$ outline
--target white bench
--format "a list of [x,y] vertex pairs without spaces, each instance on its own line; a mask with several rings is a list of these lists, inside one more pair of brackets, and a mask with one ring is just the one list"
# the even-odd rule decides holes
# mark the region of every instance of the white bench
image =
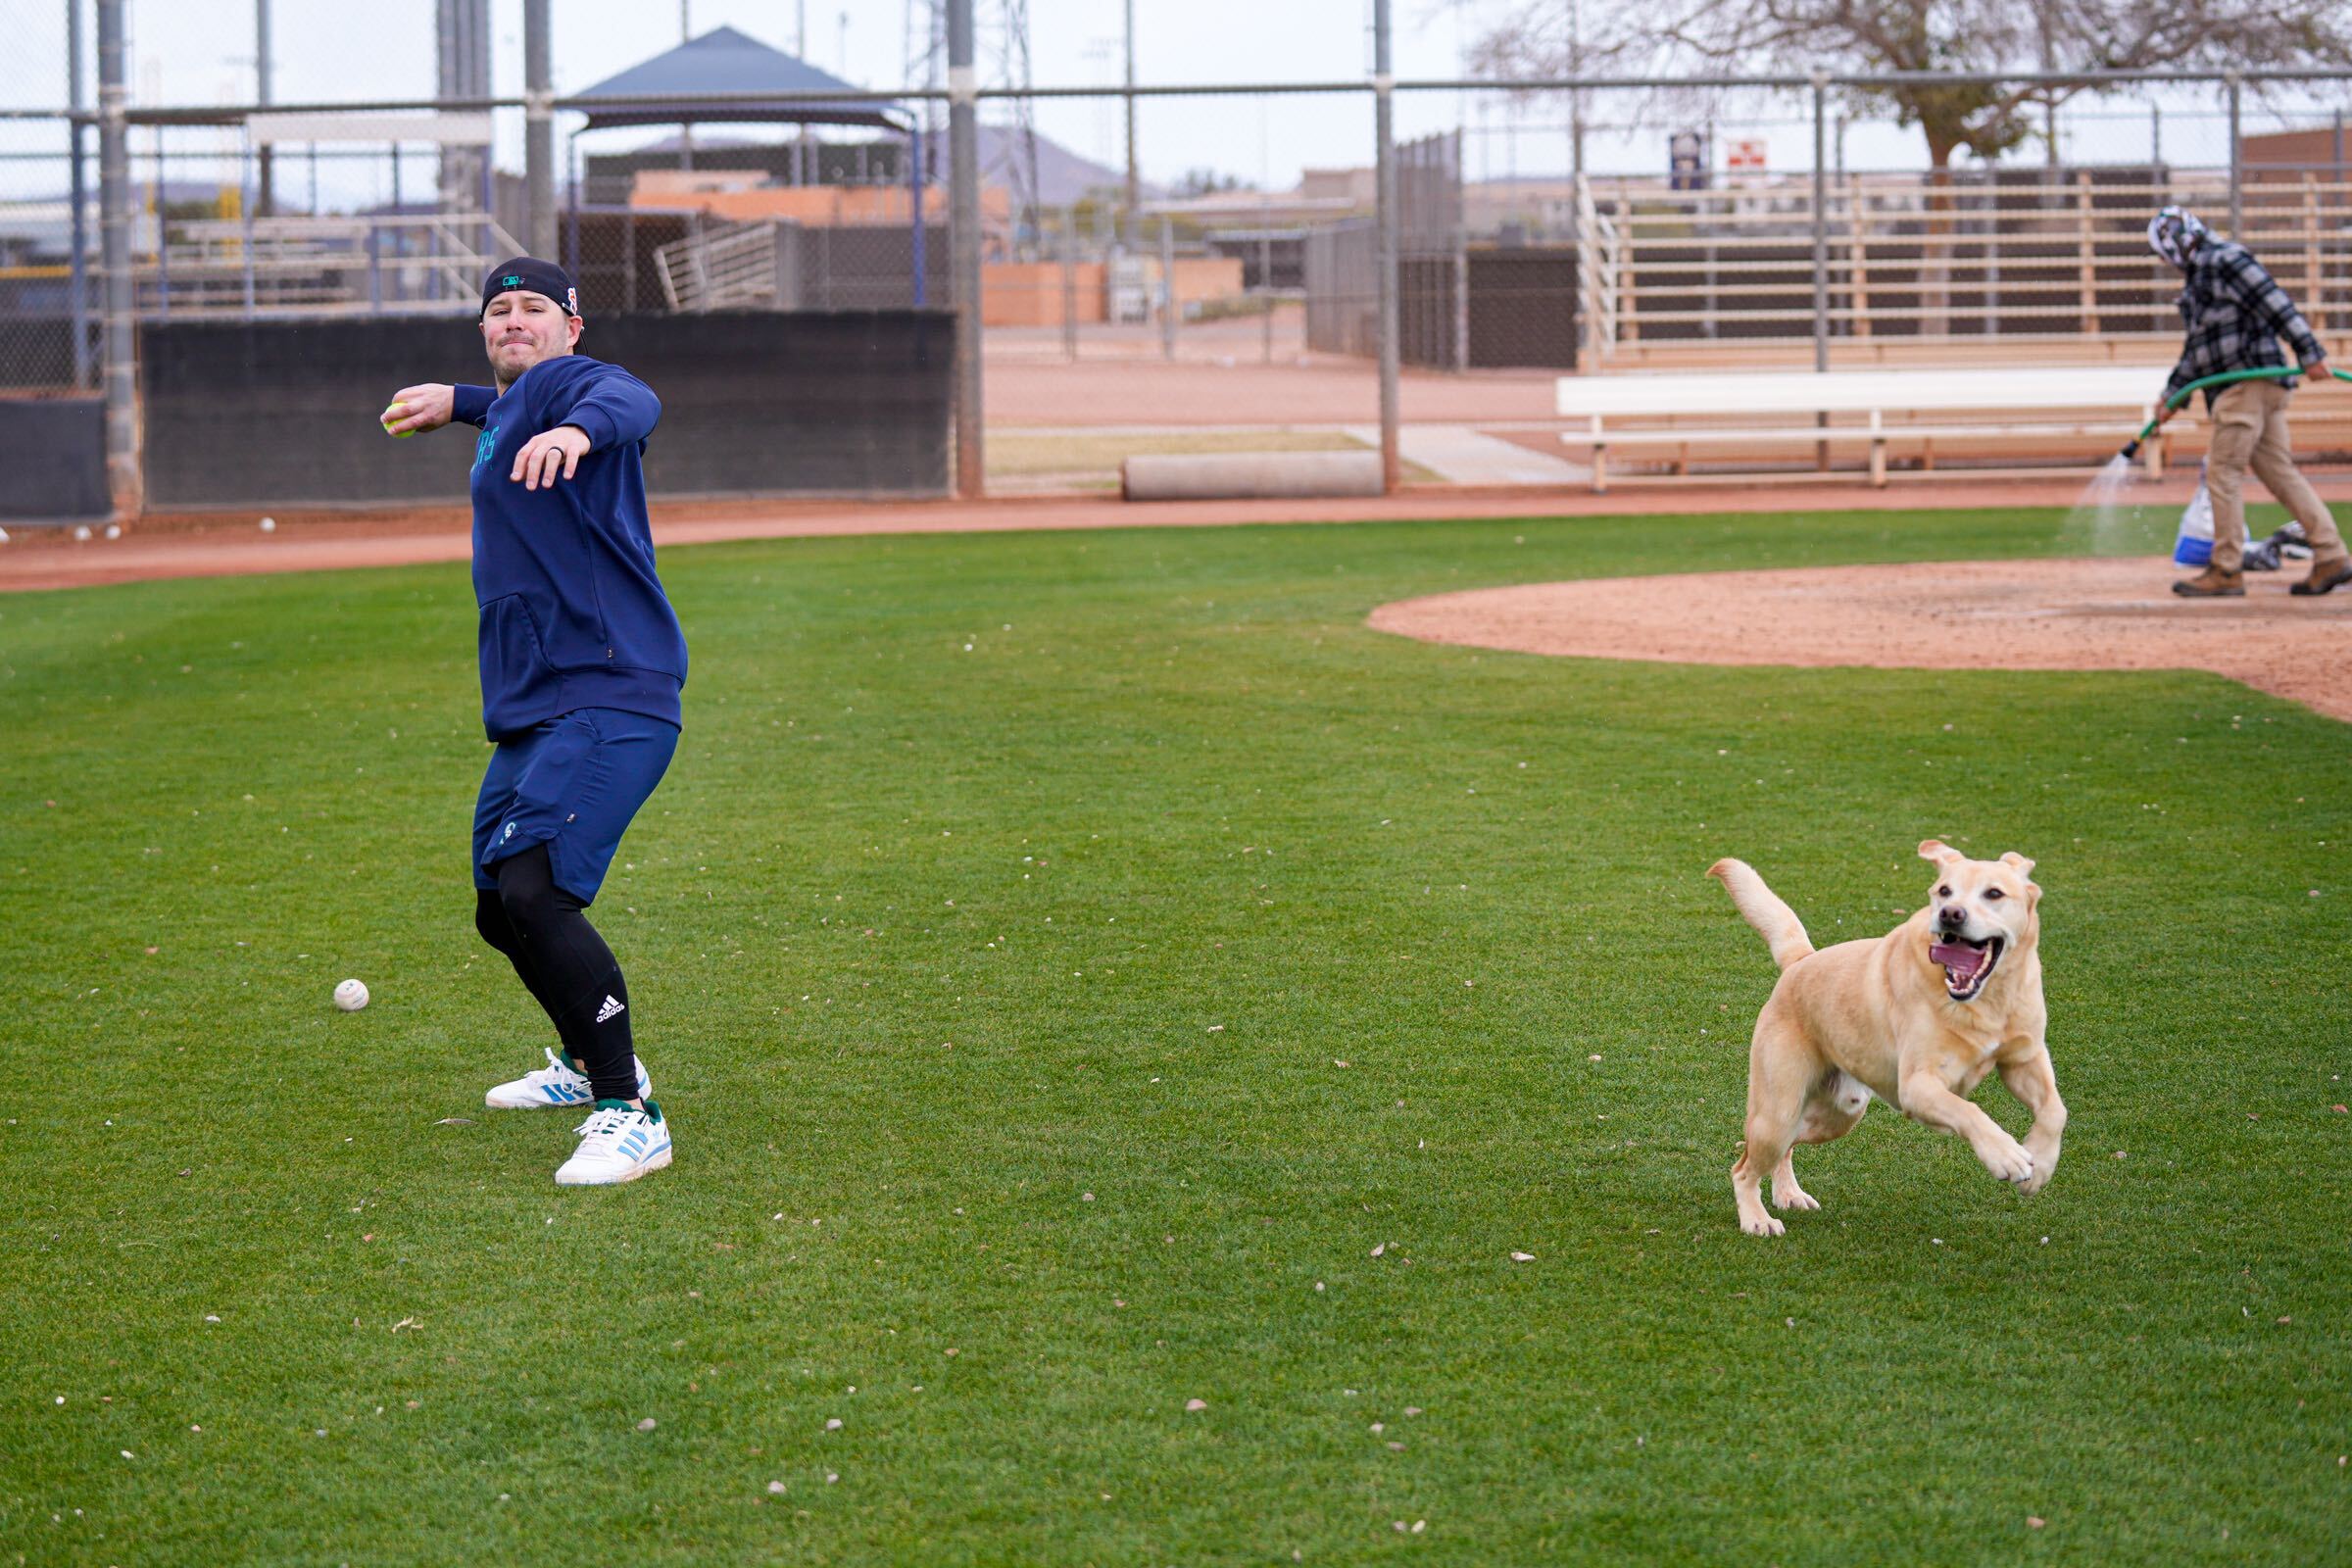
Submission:
[[[1612,448],[1784,445],[1801,447],[1868,444],[1870,483],[1886,485],[1889,443],[1933,441],[1978,437],[2106,439],[2119,448],[2154,416],[2169,369],[2163,367],[2099,367],[2081,368],[1921,368],[1900,370],[1636,374],[1561,377],[1556,382],[1556,413],[1585,422],[1585,428],[1562,433],[1562,443],[1592,448],[1592,489],[1607,490],[1607,454]],[[1984,416],[1970,423],[1908,422],[1912,416],[1932,413]],[[2151,439],[2141,450],[2151,477],[2162,475],[2161,441]],[[1669,427],[1622,423],[1665,418],[1707,420]],[[2103,418],[2053,423],[2050,414],[2105,415]],[[1816,423],[1761,422],[1764,416],[1816,419]],[[1860,423],[1828,423],[1836,416],[1864,416]]]

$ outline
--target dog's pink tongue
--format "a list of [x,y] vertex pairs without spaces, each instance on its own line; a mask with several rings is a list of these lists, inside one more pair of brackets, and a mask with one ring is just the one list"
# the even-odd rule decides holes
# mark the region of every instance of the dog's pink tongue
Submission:
[[1974,977],[1985,958],[1984,951],[1965,944],[1938,942],[1932,945],[1931,954],[1934,961],[1947,968],[1957,980],[1964,982]]

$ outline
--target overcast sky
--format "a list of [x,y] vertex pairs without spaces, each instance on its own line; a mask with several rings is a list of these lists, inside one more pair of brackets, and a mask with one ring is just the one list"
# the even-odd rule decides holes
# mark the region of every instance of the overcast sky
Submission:
[[[1138,79],[1146,83],[1362,79],[1371,66],[1370,0],[1136,0]],[[1369,97],[1270,99],[1239,97],[1147,101],[1139,112],[1139,157],[1146,179],[1170,183],[1195,167],[1287,190],[1304,167],[1361,166],[1371,162]],[[278,102],[427,97],[433,89],[432,0],[272,0]],[[254,94],[253,0],[128,0],[133,101],[149,105],[249,102]],[[805,18],[808,60],[862,86],[884,89],[908,83],[906,0],[686,0],[694,32],[728,24],[788,52],[799,52]],[[1562,109],[1429,93],[1398,96],[1399,137],[1468,124],[1472,177],[1558,173],[1567,162]],[[573,93],[678,43],[679,0],[552,0],[555,88]],[[1031,80],[1040,85],[1116,84],[1122,72],[1120,7],[1112,0],[1030,0]],[[1395,0],[1396,67],[1401,77],[1453,77],[1466,43],[1511,9],[1511,0]],[[66,0],[7,0],[12,46],[0,67],[0,105],[42,108],[64,100]],[[1082,155],[1115,167],[1125,159],[1117,100],[1041,104],[1038,128]],[[2145,158],[2150,132],[2146,111],[2116,104],[2083,119],[2078,153],[2090,158]],[[1773,169],[1809,168],[1810,133],[1790,107],[1751,106],[1740,113],[1770,123],[1723,128],[1718,141],[1746,131],[1765,136]],[[2179,162],[2227,161],[2218,123],[2192,100],[2167,109],[2164,151]],[[1589,142],[1593,168],[1650,172],[1665,165],[1665,126]],[[494,86],[503,95],[521,90],[521,0],[494,0]],[[1917,132],[1857,128],[1847,150],[1848,167],[1916,166]],[[979,0],[983,78],[1001,81],[1002,0]],[[9,126],[0,145],[44,147],[63,142],[55,126]],[[501,162],[517,163],[511,124],[502,125]],[[618,149],[632,138],[609,132],[595,144]],[[29,172],[16,169],[7,185],[23,191]]]

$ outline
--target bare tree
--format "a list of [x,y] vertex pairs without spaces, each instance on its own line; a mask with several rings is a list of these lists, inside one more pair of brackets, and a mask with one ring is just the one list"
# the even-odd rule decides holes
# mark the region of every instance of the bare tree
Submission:
[[[1691,70],[1857,74],[1899,72],[1978,74],[2044,69],[2082,72],[2178,68],[2352,65],[2352,9],[2338,0],[1590,0],[1592,16],[1572,0],[1533,0],[1484,36],[1471,54],[1474,73],[1496,79],[1526,79],[1606,72],[1665,75]],[[1856,112],[1886,113],[1925,134],[1932,167],[1942,171],[1961,149],[1989,160],[2021,146],[2035,133],[2030,111],[2085,89],[2022,83],[1913,83],[1851,92]]]
[[[1473,48],[1473,74],[1506,81],[1606,74],[1670,76],[1687,72],[1750,71],[1774,74],[2150,70],[2201,67],[2322,67],[2352,64],[2352,7],[2340,0],[1530,0]],[[1856,114],[1886,114],[1923,133],[1930,157],[1929,244],[1921,282],[1932,318],[1937,315],[1949,267],[1951,158],[1961,150],[1990,162],[2037,135],[2033,114],[2096,85],[1997,82],[1910,82],[1843,92]]]

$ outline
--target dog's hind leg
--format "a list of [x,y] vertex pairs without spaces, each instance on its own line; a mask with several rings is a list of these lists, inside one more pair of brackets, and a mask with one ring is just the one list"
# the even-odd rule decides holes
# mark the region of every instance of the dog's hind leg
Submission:
[[1786,1227],[1764,1207],[1760,1189],[1766,1172],[1774,1175],[1777,1194],[1780,1177],[1788,1170],[1788,1153],[1803,1118],[1808,1093],[1819,1069],[1810,1047],[1794,1032],[1776,1023],[1769,1009],[1760,1019],[1752,1046],[1743,1151],[1731,1175],[1741,1228],[1750,1235],[1765,1237],[1782,1235]]
[[[1815,1085],[1807,1099],[1794,1140],[1796,1145],[1827,1143],[1844,1135],[1857,1123],[1868,1104],[1868,1092],[1860,1083],[1839,1069],[1833,1069]],[[1792,1152],[1785,1152],[1772,1175],[1773,1205],[1782,1209],[1819,1209],[1820,1203],[1800,1187],[1793,1172]]]

